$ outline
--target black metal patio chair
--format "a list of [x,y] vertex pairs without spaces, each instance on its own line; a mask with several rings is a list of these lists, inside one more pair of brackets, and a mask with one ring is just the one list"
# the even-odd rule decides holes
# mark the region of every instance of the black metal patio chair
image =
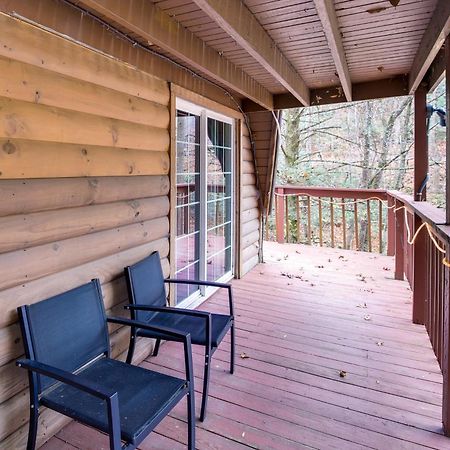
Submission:
[[39,408],[42,405],[109,434],[110,449],[135,449],[156,426],[184,396],[188,396],[188,448],[193,450],[195,446],[195,418],[191,344],[190,334],[147,324],[139,324],[139,328],[159,333],[166,338],[175,338],[184,344],[186,379],[180,379],[115,360],[110,358],[108,323],[135,327],[136,323],[127,319],[106,317],[99,280],[93,280],[87,284],[35,304],[18,308],[26,358],[17,361],[17,365],[28,370],[30,391],[30,419],[27,449],[34,450],[36,445]]
[[[125,306],[131,313],[131,318],[140,322],[161,326],[166,326],[184,332],[190,332],[192,343],[205,347],[205,357],[202,401],[200,417],[201,421],[205,420],[208,395],[211,359],[213,354],[229,330],[231,330],[230,374],[234,372],[235,334],[232,289],[230,284],[196,280],[164,279],[158,251],[133,265],[125,268],[129,298],[132,304]],[[172,283],[210,286],[227,289],[229,302],[229,315],[215,314],[203,311],[184,309],[166,306],[166,298],[165,283]],[[156,342],[153,356],[157,356],[161,340],[177,340],[171,337],[167,338],[154,331],[138,327],[132,327],[127,363],[131,363],[137,336],[156,338]]]

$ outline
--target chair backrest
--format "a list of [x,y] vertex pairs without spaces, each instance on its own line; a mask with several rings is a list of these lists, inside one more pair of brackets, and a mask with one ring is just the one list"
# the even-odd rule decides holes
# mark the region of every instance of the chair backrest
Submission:
[[[159,306],[166,306],[166,295],[164,277],[161,265],[159,252],[155,251],[149,256],[131,266],[126,267],[125,270],[129,298],[131,303],[144,305]],[[137,311],[133,317],[137,320],[148,322],[156,313],[142,311]]]
[[[26,356],[31,359],[71,372],[75,371],[100,355],[109,353],[109,342],[106,318],[99,280],[92,280],[91,282],[32,305],[20,307],[19,312]],[[53,384],[55,380],[42,376],[37,376],[38,387],[39,393]]]

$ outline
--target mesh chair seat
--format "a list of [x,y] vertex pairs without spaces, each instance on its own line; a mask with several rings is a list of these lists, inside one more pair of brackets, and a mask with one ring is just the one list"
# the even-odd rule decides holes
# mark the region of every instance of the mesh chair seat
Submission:
[[[107,358],[103,358],[90,365],[80,373],[82,377],[118,392],[122,439],[133,443],[141,432],[167,408],[172,408],[177,398],[181,398],[186,393],[186,381],[177,378],[152,371]],[[42,404],[61,413],[88,424],[103,431],[108,433],[108,416],[105,402],[93,396],[65,384],[57,384],[54,388],[50,388],[48,392],[43,392],[41,400]]]
[[[157,312],[152,318],[150,322],[152,325],[169,327],[179,331],[190,333],[192,344],[206,345],[206,328],[204,318],[194,316]],[[225,335],[230,328],[232,323],[232,319],[229,315],[211,314],[211,320],[212,324],[211,335],[212,337],[211,344],[214,349],[219,345]],[[137,332],[138,336],[151,337],[157,337],[154,332],[150,333],[142,329]]]

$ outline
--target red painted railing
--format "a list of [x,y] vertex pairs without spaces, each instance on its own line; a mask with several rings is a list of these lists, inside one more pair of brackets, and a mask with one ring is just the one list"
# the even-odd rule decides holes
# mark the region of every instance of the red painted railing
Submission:
[[[387,194],[385,190],[373,189],[360,189],[308,187],[286,185],[275,188],[275,209],[274,216],[276,241],[280,243],[289,242],[312,244],[358,250],[376,251],[393,255],[394,249],[394,215],[390,208],[384,208],[387,200]],[[270,239],[269,228],[266,228],[266,239]]]
[[[412,290],[412,321],[425,326],[443,375],[443,422],[446,435],[450,433],[450,225],[446,224],[445,210],[440,209],[424,201],[418,202],[408,195],[395,191],[281,186],[276,188],[275,209],[275,220],[276,238],[278,242],[296,242],[306,225],[306,243],[311,243],[313,235],[316,242],[323,246],[329,243],[336,246],[336,236],[331,237],[335,224],[337,208],[346,208],[346,213],[340,215],[345,220],[340,226],[347,227],[347,215],[353,213],[356,228],[352,238],[357,242],[352,248],[360,249],[358,238],[358,209],[362,209],[361,203],[366,205],[366,219],[371,222],[370,202],[379,202],[378,225],[378,233],[383,230],[388,255],[395,255],[395,279],[402,280],[406,278]],[[322,223],[324,203],[328,209],[330,239],[326,243]],[[311,231],[311,211],[313,202],[318,210],[319,224],[318,231]],[[341,241],[341,248],[350,247]],[[296,237],[294,232],[300,229],[300,233]],[[302,223],[301,213],[306,216]],[[379,234],[379,243],[383,242]],[[382,243],[378,250],[384,248]]]
[[[447,265],[448,251],[450,247],[450,226],[445,225],[446,220],[445,211],[434,206],[427,202],[417,202],[410,196],[397,192],[388,192],[388,196],[395,202],[396,230],[395,237],[396,279],[407,279],[413,292],[413,307],[412,316],[414,323],[424,324],[428,332],[432,346],[442,370],[444,364],[448,359],[450,325],[444,314],[444,309],[448,310],[450,298],[449,281],[449,269]],[[407,243],[408,237],[408,227],[411,241],[414,233],[422,226],[422,230],[418,234],[413,245]]]

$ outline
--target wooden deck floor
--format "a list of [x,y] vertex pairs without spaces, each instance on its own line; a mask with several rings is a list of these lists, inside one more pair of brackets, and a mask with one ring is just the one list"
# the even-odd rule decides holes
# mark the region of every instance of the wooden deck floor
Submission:
[[[233,449],[254,448],[279,450],[305,448],[338,449],[421,449],[425,448],[450,449],[450,440],[441,434],[441,374],[424,328],[411,323],[410,291],[406,283],[393,280],[393,258],[371,254],[294,245],[268,243],[265,247],[266,264],[261,264],[245,277],[234,282],[237,317],[237,370],[233,376],[228,373],[228,345],[224,342],[213,358],[211,389],[207,420],[197,426],[197,448],[202,449]],[[140,449],[182,449],[186,441],[185,408],[183,403],[144,442]],[[72,422],[42,448],[63,450],[108,448],[106,436]],[[163,345],[158,358],[149,358],[143,365],[177,375],[184,369],[177,344]],[[203,306],[213,311],[226,311],[226,296],[219,292]],[[202,350],[196,348],[194,357],[196,374],[201,375]],[[200,378],[196,378],[196,390],[201,386]]]

